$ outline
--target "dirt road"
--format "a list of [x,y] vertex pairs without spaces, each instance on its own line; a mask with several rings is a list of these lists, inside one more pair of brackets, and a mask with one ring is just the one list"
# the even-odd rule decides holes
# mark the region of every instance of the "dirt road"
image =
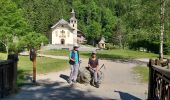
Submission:
[[[104,64],[106,65],[106,69],[104,71],[105,75],[103,83],[100,86],[100,88],[96,88],[89,85],[80,84],[78,83],[73,87],[69,86],[66,80],[68,78],[69,74],[69,69],[64,71],[51,73],[44,75],[38,75],[37,80],[38,84],[36,85],[29,85],[23,86],[19,92],[15,95],[13,95],[5,99],[6,100],[71,100],[76,100],[74,99],[80,100],[78,99],[85,100],[105,100],[109,99],[124,100],[138,100],[142,99],[142,100],[147,98],[147,84],[141,83],[137,80],[135,79],[136,75],[132,74],[132,69],[135,65],[136,64],[128,63],[114,62],[110,60],[102,60],[101,59],[100,64]],[[87,65],[87,59],[83,59],[81,66],[82,67]]]

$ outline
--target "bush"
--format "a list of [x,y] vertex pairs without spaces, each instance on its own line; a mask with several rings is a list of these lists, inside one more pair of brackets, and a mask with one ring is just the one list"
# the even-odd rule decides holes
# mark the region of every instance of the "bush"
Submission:
[[164,54],[170,54],[170,42],[166,42],[164,45]]
[[[144,40],[139,40],[141,41],[137,41],[130,43],[129,48],[130,49],[139,50],[140,48],[144,48],[145,49],[149,52],[153,52],[154,53],[159,54],[159,50],[160,44],[159,42],[155,42]],[[164,42],[163,49],[164,47],[164,54],[170,54],[170,42]]]
[[5,47],[1,42],[0,44],[0,52],[4,52],[5,51]]
[[116,46],[113,45],[109,43],[106,44],[106,49],[109,50],[116,49]]

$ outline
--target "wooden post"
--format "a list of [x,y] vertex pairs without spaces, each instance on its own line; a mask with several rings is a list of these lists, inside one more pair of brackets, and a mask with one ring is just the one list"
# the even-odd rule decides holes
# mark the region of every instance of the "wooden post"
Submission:
[[170,67],[170,59],[167,59],[167,69],[169,69]]
[[149,68],[149,78],[148,91],[148,100],[152,100],[154,90],[153,92],[153,81],[154,83],[153,76],[154,78],[152,66],[153,65],[155,64],[155,61],[151,59],[150,58],[148,66]]
[[13,62],[13,67],[12,65],[13,69],[12,67],[13,71],[12,69],[13,72],[10,73],[14,74],[11,76],[13,77],[12,82],[12,92],[15,92],[13,93],[17,92],[17,87],[18,89],[17,84],[17,67],[18,61],[19,59],[17,54],[10,54],[12,55],[8,55],[8,60],[12,60]]
[[33,62],[33,83],[36,83],[36,49],[34,49],[34,53]]

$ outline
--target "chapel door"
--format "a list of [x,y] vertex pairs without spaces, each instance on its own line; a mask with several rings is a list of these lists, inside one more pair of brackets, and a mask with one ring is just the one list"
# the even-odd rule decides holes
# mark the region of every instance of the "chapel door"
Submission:
[[61,39],[61,44],[64,45],[65,44],[65,40],[63,39]]

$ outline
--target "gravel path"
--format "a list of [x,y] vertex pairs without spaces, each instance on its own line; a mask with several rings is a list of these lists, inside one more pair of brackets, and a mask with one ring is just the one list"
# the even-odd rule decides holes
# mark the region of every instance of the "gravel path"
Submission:
[[[136,80],[135,79],[135,75],[132,74],[132,69],[135,65],[136,64],[128,63],[123,63],[115,62],[108,60],[102,60],[101,59],[100,64],[104,64],[106,65],[106,69],[104,70],[105,76],[103,83],[100,86],[100,88],[96,88],[89,85],[80,84],[78,83],[73,87],[69,86],[66,80],[68,77],[69,73],[69,69],[64,71],[46,74],[44,75],[39,75],[37,76],[37,80],[38,84],[36,85],[27,85],[23,86],[19,92],[15,95],[13,95],[5,99],[6,100],[76,100],[104,100],[108,99],[125,100],[142,100],[147,98],[146,91],[147,93],[147,84],[141,83]],[[87,62],[87,59],[83,59],[81,66],[82,67],[86,66]]]
[[[54,45],[50,44],[48,45],[43,47],[40,49],[45,50],[58,49],[67,49],[72,50],[73,46],[71,45]],[[79,46],[79,51],[96,51],[94,50],[98,49],[100,48],[89,46],[83,45],[79,45],[80,47]]]

